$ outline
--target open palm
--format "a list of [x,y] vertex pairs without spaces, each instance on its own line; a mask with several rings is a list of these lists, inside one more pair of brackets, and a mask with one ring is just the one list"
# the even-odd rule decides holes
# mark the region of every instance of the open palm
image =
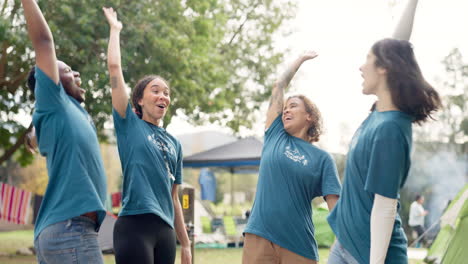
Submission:
[[308,60],[313,59],[318,56],[317,52],[313,51],[307,51],[305,52],[304,52],[302,56],[304,60]]
[[123,26],[121,22],[117,19],[117,15],[116,11],[114,11],[112,7],[109,8],[103,7],[103,10],[106,17],[111,28],[121,30]]

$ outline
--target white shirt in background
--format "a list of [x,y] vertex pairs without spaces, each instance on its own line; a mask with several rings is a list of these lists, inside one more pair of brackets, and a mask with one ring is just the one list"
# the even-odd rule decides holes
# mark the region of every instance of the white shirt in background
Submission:
[[423,206],[416,201],[414,201],[411,205],[409,213],[409,220],[408,222],[409,226],[413,226],[412,227],[420,225],[424,227],[424,216],[425,218],[424,211],[425,211],[423,207]]

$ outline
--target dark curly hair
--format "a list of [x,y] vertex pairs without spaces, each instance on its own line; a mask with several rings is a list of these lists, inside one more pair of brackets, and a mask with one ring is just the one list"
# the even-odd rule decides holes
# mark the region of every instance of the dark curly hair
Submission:
[[135,86],[133,90],[132,97],[132,104],[138,117],[141,119],[143,114],[141,106],[137,103],[143,98],[144,91],[147,85],[152,81],[156,79],[159,79],[165,82],[169,89],[170,89],[169,84],[164,78],[158,75],[147,75],[140,79]]
[[297,98],[301,100],[304,104],[307,113],[311,115],[312,119],[312,122],[310,126],[307,131],[308,136],[311,143],[320,141],[319,140],[319,138],[323,131],[322,128],[322,119],[321,114],[319,110],[315,104],[308,98],[306,96],[299,94],[301,95],[295,95],[288,97],[287,101],[293,98]]
[[389,86],[393,103],[402,111],[410,115],[414,118],[413,122],[420,124],[427,120],[435,111],[441,107],[441,101],[437,92],[424,78],[415,57],[413,47],[410,42],[404,40],[388,39],[384,39],[375,43],[372,47],[372,52],[376,57],[375,66],[386,69],[387,73],[387,82]]

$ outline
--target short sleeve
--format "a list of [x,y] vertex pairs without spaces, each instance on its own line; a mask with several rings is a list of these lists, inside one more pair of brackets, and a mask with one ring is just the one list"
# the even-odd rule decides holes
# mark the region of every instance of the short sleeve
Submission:
[[274,120],[270,126],[265,132],[265,141],[269,141],[268,140],[276,135],[277,135],[283,131],[284,131],[284,126],[282,120],[282,115],[278,115],[278,117]]
[[182,149],[180,144],[178,142],[178,148],[177,152],[178,154],[176,167],[175,176],[175,184],[182,184],[183,180],[182,170],[183,166],[183,154]]
[[138,117],[133,111],[131,106],[129,102],[128,104],[125,113],[125,118],[121,117],[119,113],[114,109],[116,108],[112,108],[112,112],[113,116],[114,124],[115,129],[120,131],[124,130],[122,131],[126,130],[124,129],[130,121]]
[[333,158],[327,153],[323,162],[322,169],[321,188],[319,197],[320,196],[324,196],[333,194],[335,195],[339,195],[341,190],[341,184],[339,178],[337,169],[336,164]]
[[61,82],[57,84],[48,76],[36,65],[35,72],[35,77],[36,81],[34,94],[36,102],[35,105],[37,111],[43,112],[52,111],[63,106],[67,101],[68,94],[67,96]]
[[[51,153],[54,154],[54,149],[56,145],[56,140],[62,138],[63,124],[56,118],[50,118],[50,115],[45,115],[41,117],[43,118],[39,118],[40,122],[34,122],[34,123],[38,145],[39,150],[42,156],[47,156]],[[43,128],[46,128],[46,132],[43,132]]]
[[392,123],[388,124],[385,124],[380,128],[377,131],[375,138],[372,142],[367,179],[365,185],[365,190],[388,198],[397,199],[401,183],[409,169],[409,147],[403,135],[397,125]]

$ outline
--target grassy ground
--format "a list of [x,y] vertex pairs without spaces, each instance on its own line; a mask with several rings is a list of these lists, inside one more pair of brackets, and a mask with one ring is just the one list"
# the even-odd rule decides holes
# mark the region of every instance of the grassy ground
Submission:
[[[12,254],[16,252],[20,248],[28,248],[33,246],[33,230],[20,230],[18,231],[0,232],[0,252],[3,253]],[[0,263],[4,263],[1,260]]]
[[[195,264],[240,264],[242,257],[242,248],[226,248],[224,249],[195,249]],[[15,253],[18,248],[33,246],[33,233],[29,229],[24,231],[0,232],[0,252],[11,254]],[[0,263],[5,264],[29,264],[36,263],[35,256],[25,256],[3,257],[0,256]],[[322,263],[327,263],[329,251],[330,250],[325,248],[323,249],[319,249],[320,261]],[[115,263],[113,255],[104,255],[105,264],[113,264]],[[423,261],[410,260],[409,264],[423,264]],[[178,254],[176,261],[176,263],[180,263],[180,259]]]

